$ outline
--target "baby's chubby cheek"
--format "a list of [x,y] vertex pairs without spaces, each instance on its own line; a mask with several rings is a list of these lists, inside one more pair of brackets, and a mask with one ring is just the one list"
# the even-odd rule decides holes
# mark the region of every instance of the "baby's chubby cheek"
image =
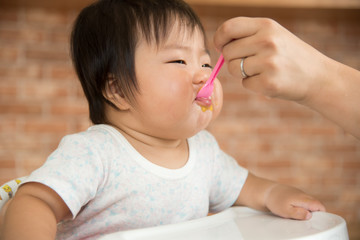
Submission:
[[220,113],[223,103],[223,90],[220,81],[216,78],[214,82],[214,90],[212,96],[213,114],[212,119],[211,121],[215,120]]

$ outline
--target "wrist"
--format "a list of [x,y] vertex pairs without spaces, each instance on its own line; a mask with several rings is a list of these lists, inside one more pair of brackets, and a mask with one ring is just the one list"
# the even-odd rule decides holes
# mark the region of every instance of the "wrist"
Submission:
[[309,71],[308,79],[303,80],[308,83],[306,92],[303,99],[296,101],[300,104],[310,108],[317,111],[319,105],[321,109],[327,101],[328,102],[331,103],[336,95],[336,91],[341,88],[341,81],[337,81],[341,78],[340,77],[339,63],[328,57],[324,55],[319,52],[320,56],[318,59],[318,64],[314,64],[312,68]]
[[273,184],[269,186],[267,190],[265,191],[263,201],[263,206],[265,207],[266,211],[270,211],[271,213],[271,199],[275,189],[280,185],[277,183],[273,183]]

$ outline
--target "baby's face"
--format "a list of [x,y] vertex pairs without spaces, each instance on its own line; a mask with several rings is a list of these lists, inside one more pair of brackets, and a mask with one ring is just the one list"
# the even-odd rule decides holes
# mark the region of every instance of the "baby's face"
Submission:
[[219,114],[222,106],[222,88],[217,78],[215,82],[214,92],[212,96],[212,106],[206,110],[196,98],[197,93],[210,76],[212,70],[210,66],[210,58],[205,48],[203,36],[199,30],[195,30],[192,35],[187,30],[179,32],[179,28],[174,27],[165,43],[157,47],[156,44],[149,44],[143,40],[138,45],[135,54],[135,69],[136,75],[139,85],[140,92],[136,97],[137,104],[133,107],[135,116],[144,126],[144,130],[148,134],[166,138],[186,138],[191,136],[208,126],[209,122]]

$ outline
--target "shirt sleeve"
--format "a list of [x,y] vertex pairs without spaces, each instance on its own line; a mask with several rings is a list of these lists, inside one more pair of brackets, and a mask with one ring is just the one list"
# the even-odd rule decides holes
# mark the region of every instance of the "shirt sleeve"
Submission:
[[60,143],[59,147],[49,156],[43,166],[33,172],[24,182],[37,182],[46,185],[55,191],[63,200],[69,208],[74,218],[75,218],[83,206],[95,197],[98,187],[103,179],[103,168],[101,160],[93,143],[80,134],[75,134],[64,137]]
[[232,206],[237,199],[243,187],[248,175],[248,170],[240,166],[235,159],[230,156],[224,152],[216,145],[215,150],[215,157],[212,170],[212,179],[210,193],[210,212],[219,212],[224,210]]

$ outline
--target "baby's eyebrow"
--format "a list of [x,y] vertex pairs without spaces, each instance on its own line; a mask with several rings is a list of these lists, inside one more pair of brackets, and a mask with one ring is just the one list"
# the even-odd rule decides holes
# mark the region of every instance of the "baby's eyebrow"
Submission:
[[167,50],[168,49],[180,49],[188,51],[192,50],[191,49],[191,47],[189,46],[178,44],[167,44],[163,46],[163,49]]
[[[186,51],[190,52],[194,50],[189,46],[178,44],[167,44],[162,47],[163,50],[175,50],[177,49]],[[207,48],[203,48],[198,51],[204,53],[202,54],[210,55],[210,53],[208,49]]]

